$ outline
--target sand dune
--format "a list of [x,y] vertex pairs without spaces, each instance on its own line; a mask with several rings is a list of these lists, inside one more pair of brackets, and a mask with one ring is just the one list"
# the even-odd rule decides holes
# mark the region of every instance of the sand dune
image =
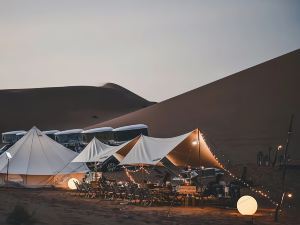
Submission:
[[72,87],[65,87],[45,88],[31,89],[9,90],[0,90],[0,132],[12,130],[30,129],[34,124],[41,129],[60,129],[79,128],[87,126],[91,124],[103,121],[128,113],[153,104],[126,89],[114,84],[107,84],[101,87],[78,86]]
[[300,154],[299,148],[300,140],[300,87],[300,50],[297,50],[227,77],[212,83],[144,109],[92,126],[92,127],[107,126],[115,127],[128,124],[143,123],[148,124],[150,129],[150,135],[158,137],[168,137],[181,134],[199,127],[206,136],[207,141],[223,161],[230,159],[234,161],[252,162],[256,161],[256,155],[259,150],[267,153],[269,146],[275,146],[285,143],[291,114],[295,114],[294,128],[296,132],[292,138],[290,153],[294,163],[300,162]]

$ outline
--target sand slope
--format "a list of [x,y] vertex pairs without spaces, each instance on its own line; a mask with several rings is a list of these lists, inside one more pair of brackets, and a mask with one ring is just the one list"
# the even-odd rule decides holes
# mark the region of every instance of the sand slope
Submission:
[[35,89],[7,90],[0,90],[0,132],[11,130],[30,129],[34,124],[41,129],[60,129],[79,128],[87,126],[91,124],[107,120],[139,109],[151,105],[152,103],[140,97],[126,89],[114,84],[107,84],[101,87],[78,86],[72,87],[41,88]]
[[[141,123],[149,124],[150,130],[150,135],[160,137],[168,137],[181,134],[199,127],[206,136],[207,140],[222,160],[230,159],[235,161],[252,162],[256,161],[256,153],[262,149],[266,154],[269,146],[276,146],[281,143],[284,144],[286,139],[290,116],[293,112],[295,115],[295,128],[298,132],[294,136],[291,145],[290,152],[295,164],[300,158],[300,113],[300,50],[297,50],[227,77],[155,105],[149,107],[94,126],[111,126],[115,127],[128,124]],[[227,156],[222,158],[223,154]]]

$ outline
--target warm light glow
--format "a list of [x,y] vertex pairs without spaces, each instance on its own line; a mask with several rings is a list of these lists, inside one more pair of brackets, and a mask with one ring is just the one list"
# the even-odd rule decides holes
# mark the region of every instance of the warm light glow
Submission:
[[237,203],[237,208],[240,214],[245,215],[254,215],[257,210],[258,204],[257,206],[257,201],[251,196],[245,195],[240,198]]
[[279,145],[278,148],[278,150],[281,150],[282,149],[282,145]]
[[287,195],[290,199],[291,198],[293,197],[292,193],[288,193]]
[[196,145],[200,142],[198,140],[194,140],[192,143],[194,145]]
[[73,190],[77,189],[76,185],[75,185],[74,181],[79,183],[79,180],[75,178],[72,178],[68,180],[68,185],[69,189]]

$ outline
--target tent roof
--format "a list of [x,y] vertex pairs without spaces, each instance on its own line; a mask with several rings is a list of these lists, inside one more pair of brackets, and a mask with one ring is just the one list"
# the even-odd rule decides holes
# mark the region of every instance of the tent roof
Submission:
[[101,142],[96,138],[94,137],[92,140],[77,157],[72,160],[72,162],[90,162],[91,159],[97,155],[101,153],[104,153],[110,146],[105,144]]
[[[86,165],[82,163],[69,163],[79,154],[75,152],[66,148],[53,140],[39,130],[34,126],[29,132],[11,147],[7,151],[13,156],[9,161],[9,174],[39,175],[54,175],[61,174],[78,173],[85,172],[89,171]],[[0,156],[0,173],[6,173],[8,161],[5,153]]]
[[220,168],[221,166],[211,152],[201,134],[197,128],[196,130],[176,137],[170,138],[156,138],[144,136],[141,137],[132,149],[124,158],[119,165],[156,165],[165,157],[169,159],[174,165],[179,166],[185,166],[189,165],[194,166],[211,166],[215,167]]
[[124,158],[136,143],[139,140],[140,136],[139,136],[135,138],[118,146],[111,146],[104,152],[99,153],[99,154],[92,158],[89,162],[97,162],[95,161],[103,162],[110,157],[113,156],[120,161]]

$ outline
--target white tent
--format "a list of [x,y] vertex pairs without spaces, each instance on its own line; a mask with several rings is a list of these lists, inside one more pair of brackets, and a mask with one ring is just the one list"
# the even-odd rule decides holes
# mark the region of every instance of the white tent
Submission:
[[140,136],[139,136],[135,138],[118,146],[111,146],[105,150],[106,151],[101,152],[88,161],[89,162],[103,162],[112,156],[113,156],[119,161],[121,161],[123,159],[136,143],[139,140]]
[[211,152],[209,148],[198,129],[186,134],[171,138],[155,138],[146,136],[142,136],[133,147],[131,150],[124,158],[119,165],[157,165],[162,159],[166,157],[170,161],[176,166],[210,166],[220,168],[222,167]]
[[16,181],[22,185],[29,187],[51,186],[65,187],[67,186],[67,182],[71,177],[74,178],[81,179],[84,175],[89,170],[84,163],[70,163],[78,154],[73,151],[66,148],[50,138],[34,126],[28,133],[10,148],[6,151],[10,153],[11,157],[8,165],[8,159],[6,154],[2,154],[0,157],[0,183],[4,183],[6,178],[7,168],[8,167],[9,181]]
[[94,137],[92,140],[84,149],[79,155],[72,160],[72,162],[91,162],[89,161],[95,157],[95,156],[106,152],[111,146],[105,144],[101,142],[96,138]]

